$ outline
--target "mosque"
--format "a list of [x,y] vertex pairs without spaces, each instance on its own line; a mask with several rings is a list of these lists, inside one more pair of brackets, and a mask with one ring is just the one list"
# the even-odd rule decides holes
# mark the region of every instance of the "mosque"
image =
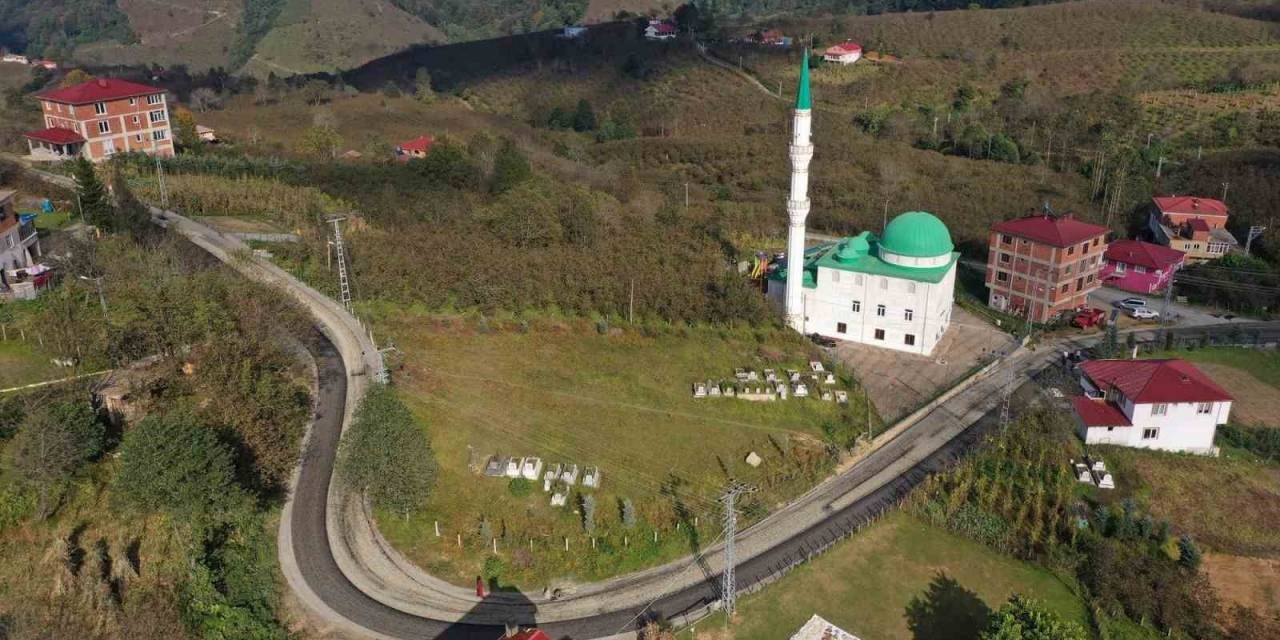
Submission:
[[814,150],[811,140],[812,109],[807,52],[802,64],[793,121],[791,193],[787,205],[789,221],[786,264],[772,273],[767,283],[767,296],[784,312],[787,324],[803,334],[817,334],[833,338],[929,356],[950,326],[958,258],[948,229],[935,215],[920,211],[905,212],[890,221],[879,236],[870,232],[809,248],[805,247],[805,222],[811,206],[807,195],[809,166]]

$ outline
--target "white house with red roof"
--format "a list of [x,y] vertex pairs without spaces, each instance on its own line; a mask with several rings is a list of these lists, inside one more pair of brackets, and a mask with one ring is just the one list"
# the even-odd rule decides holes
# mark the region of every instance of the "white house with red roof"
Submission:
[[1173,277],[1174,273],[1185,264],[1185,254],[1175,249],[1139,240],[1118,240],[1109,244],[1104,255],[1104,263],[1099,275],[1105,285],[1136,293],[1150,294],[1162,291]]
[[55,89],[36,94],[41,107],[45,128],[25,133],[31,154],[36,159],[58,159],[82,155],[95,163],[122,152],[140,152],[164,156],[175,155],[165,89],[114,78],[98,78],[68,87]]
[[668,21],[655,19],[650,21],[644,32],[644,38],[651,40],[672,40],[676,38],[678,34],[678,30],[675,24]]
[[825,50],[823,54],[823,61],[844,65],[855,63],[862,57],[863,49],[859,43],[849,40],[844,42],[830,47]]
[[1185,253],[1189,262],[1200,262],[1220,258],[1239,244],[1226,227],[1229,217],[1228,207],[1220,200],[1193,196],[1153,197],[1153,208],[1149,217],[1148,227],[1155,242]]
[[1082,438],[1089,444],[1106,444],[1200,454],[1217,455],[1213,444],[1217,426],[1228,422],[1233,397],[1192,364],[1180,359],[1153,359],[1149,360],[1089,360],[1080,366],[1080,383],[1086,394],[1072,399]]
[[424,135],[414,139],[400,143],[395,150],[397,157],[401,160],[408,160],[414,158],[425,158],[429,152],[434,143],[434,139],[432,136]]

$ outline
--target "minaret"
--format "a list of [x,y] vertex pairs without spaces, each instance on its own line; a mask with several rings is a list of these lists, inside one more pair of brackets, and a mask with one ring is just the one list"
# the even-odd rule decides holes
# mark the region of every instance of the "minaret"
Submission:
[[811,207],[807,192],[808,188],[809,164],[813,155],[813,147],[811,143],[811,105],[808,54],[806,49],[802,62],[793,119],[793,137],[790,147],[790,155],[792,170],[790,195],[787,204],[789,222],[788,235],[785,298],[785,314],[787,324],[801,333],[805,332],[802,292],[805,240],[805,222]]

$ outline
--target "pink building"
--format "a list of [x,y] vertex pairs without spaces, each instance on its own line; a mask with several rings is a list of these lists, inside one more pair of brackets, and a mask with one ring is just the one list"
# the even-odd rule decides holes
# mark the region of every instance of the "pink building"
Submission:
[[1162,291],[1172,278],[1175,272],[1184,265],[1186,256],[1183,252],[1160,245],[1137,240],[1119,240],[1109,244],[1104,255],[1104,262],[1100,274],[1103,284],[1130,292],[1148,294]]

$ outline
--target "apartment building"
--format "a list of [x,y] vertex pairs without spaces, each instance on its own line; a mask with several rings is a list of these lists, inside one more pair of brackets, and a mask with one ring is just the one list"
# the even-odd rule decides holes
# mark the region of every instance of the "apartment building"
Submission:
[[1081,221],[1068,214],[1060,216],[1039,214],[1001,222],[994,226],[989,237],[989,253],[986,272],[986,286],[989,290],[988,305],[996,310],[1029,319],[1034,322],[1046,322],[1058,314],[1085,305],[1089,294],[1100,286],[1099,272],[1106,247],[1107,227]]
[[82,155],[94,162],[101,161],[117,153],[140,152],[171,157],[175,153],[165,90],[155,87],[113,78],[99,78],[75,85],[43,92],[36,95],[41,105],[45,128],[25,134],[32,156],[38,159],[59,159]]

